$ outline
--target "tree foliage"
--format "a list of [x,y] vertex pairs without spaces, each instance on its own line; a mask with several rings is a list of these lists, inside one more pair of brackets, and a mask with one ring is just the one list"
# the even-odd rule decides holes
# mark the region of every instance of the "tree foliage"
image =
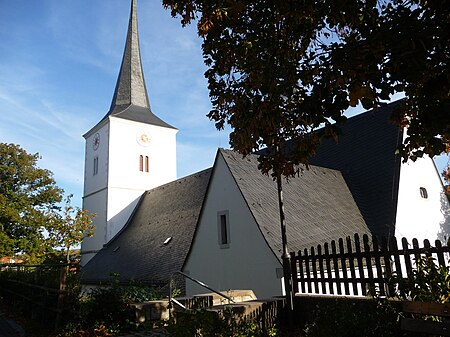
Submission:
[[[393,120],[401,127],[407,126],[408,135],[398,151],[405,158],[416,159],[424,154],[434,155],[450,151],[450,73],[449,69],[450,51],[450,7],[447,0],[363,0],[347,1],[325,0],[285,1],[263,0],[254,1],[238,0],[163,0],[163,4],[170,9],[173,16],[180,16],[183,26],[198,18],[198,32],[204,41],[202,46],[211,100],[213,106],[208,115],[220,130],[227,123],[231,125],[230,145],[244,155],[266,146],[284,146],[286,140],[290,140],[290,157],[280,150],[275,156],[263,159],[260,166],[265,173],[271,170],[288,175],[295,173],[295,164],[304,163],[313,155],[322,137],[339,137],[338,125],[346,120],[343,114],[349,107],[361,104],[366,109],[379,107],[397,92],[404,92],[407,98],[397,110]],[[324,125],[320,132],[312,132]]]
[[37,167],[38,154],[29,154],[17,145],[0,143],[0,256],[9,256],[19,253],[24,254],[31,261],[35,261],[42,257],[49,247],[45,244],[44,229],[46,225],[48,212],[55,211],[62,198],[63,189],[57,188],[51,172]]
[[65,262],[70,263],[70,250],[74,248],[81,243],[84,238],[93,236],[95,227],[92,223],[93,218],[97,215],[86,210],[71,205],[72,194],[65,198],[65,203],[62,212],[52,212],[48,214],[46,229],[47,230],[49,239],[53,247],[60,247],[64,250],[65,256]]

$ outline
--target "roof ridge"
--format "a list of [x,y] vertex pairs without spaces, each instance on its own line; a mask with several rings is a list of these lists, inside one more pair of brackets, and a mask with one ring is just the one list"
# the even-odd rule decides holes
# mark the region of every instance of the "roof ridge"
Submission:
[[[347,117],[347,121],[352,120],[356,120],[362,118],[364,118],[368,116],[378,112],[379,111],[383,111],[390,108],[394,107],[397,105],[401,104],[404,100],[404,98],[402,98],[397,100],[386,103],[382,103],[382,105],[378,106],[375,107],[365,111],[361,112],[349,117]],[[345,125],[345,121],[343,125]]]

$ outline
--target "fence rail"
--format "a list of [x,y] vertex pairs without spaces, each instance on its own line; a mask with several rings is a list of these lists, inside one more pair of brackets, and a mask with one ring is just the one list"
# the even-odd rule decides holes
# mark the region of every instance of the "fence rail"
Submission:
[[48,320],[54,320],[56,330],[60,322],[64,304],[64,297],[67,292],[66,287],[67,275],[69,268],[77,268],[77,266],[72,264],[42,265],[8,264],[0,264],[0,294],[15,301],[20,300],[25,302],[32,316],[40,315],[44,317]]
[[355,234],[353,240],[349,237],[314,247],[291,253],[291,263],[294,293],[357,296],[377,295],[388,296],[394,295],[395,290],[393,285],[389,282],[393,275],[406,280],[412,280],[414,270],[417,266],[416,261],[422,257],[431,257],[435,258],[439,266],[446,266],[446,260],[450,251],[449,246],[443,246],[439,240],[435,240],[435,245],[431,246],[430,241],[425,239],[421,248],[417,239],[413,239],[410,245],[405,237],[401,241],[402,248],[399,248],[395,237],[388,241],[384,237],[380,243],[375,236],[370,239],[365,234],[361,243],[359,235]]

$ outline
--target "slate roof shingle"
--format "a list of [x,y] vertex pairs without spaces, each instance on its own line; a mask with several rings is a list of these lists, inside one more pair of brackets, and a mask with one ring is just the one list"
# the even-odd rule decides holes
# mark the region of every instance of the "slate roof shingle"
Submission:
[[[302,172],[300,176],[283,183],[288,245],[290,251],[307,248],[356,233],[383,235],[393,233],[397,200],[400,159],[394,152],[402,137],[400,129],[389,122],[389,118],[398,101],[376,111],[370,111],[350,118],[342,128],[342,135],[338,144],[329,139],[319,147],[317,155],[311,161],[310,169]],[[212,169],[209,169],[146,192],[131,219],[124,229],[95,256],[83,269],[83,282],[87,284],[110,280],[110,272],[117,272],[123,281],[137,280],[155,284],[165,283],[173,272],[180,270],[190,248]],[[257,155],[250,155],[244,158],[234,151],[219,149],[266,241],[278,258],[281,251],[281,238],[276,183],[258,170]],[[167,246],[162,243],[169,237],[174,237]]]
[[349,118],[341,128],[342,134],[337,144],[332,140],[327,140],[317,149],[317,155],[310,160],[310,164],[340,170],[371,232],[376,236],[394,236],[401,158],[395,154],[395,150],[402,141],[402,130],[389,121],[394,108],[402,101],[396,101],[376,110],[372,110]]
[[[111,280],[110,273],[119,273],[119,281],[128,282],[133,280],[154,285],[161,285],[167,283],[173,273],[181,270],[183,264],[190,247],[211,174],[211,168],[145,192],[134,213],[123,230],[102,249],[83,267],[82,281],[86,284],[96,284],[100,282],[107,282]],[[169,237],[173,238],[168,244],[164,245],[164,241]]]
[[[335,170],[310,165],[310,169],[302,172],[299,177],[291,178],[287,182],[283,180],[283,188],[288,246],[290,252],[321,244],[357,233],[361,234],[370,233],[358,208],[340,172]],[[263,235],[276,256],[279,257],[282,250],[277,188],[276,183],[270,176],[264,175],[258,170],[257,155],[249,155],[244,158],[239,154],[230,150],[220,150]]]

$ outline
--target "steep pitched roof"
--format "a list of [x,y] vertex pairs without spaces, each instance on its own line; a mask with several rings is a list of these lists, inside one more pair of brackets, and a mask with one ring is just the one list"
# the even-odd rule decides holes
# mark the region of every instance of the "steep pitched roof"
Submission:
[[371,110],[348,119],[341,129],[342,133],[338,144],[331,140],[327,140],[318,148],[317,155],[310,160],[311,164],[339,170],[342,174],[364,218],[372,233],[376,235],[387,236],[394,235],[401,158],[395,154],[396,147],[402,142],[402,131],[389,120],[394,109],[401,101],[397,101],[376,110]]
[[170,128],[174,128],[152,113],[148,97],[142,66],[139,43],[138,27],[137,8],[136,0],[132,0],[126,43],[120,70],[117,81],[111,105],[107,114],[103,117],[102,121],[108,117],[112,116],[153,125]]
[[[148,191],[143,195],[140,202],[125,228],[114,238],[83,267],[82,283],[91,284],[110,281],[110,273],[118,273],[121,281],[129,281],[134,280],[152,284],[166,284],[174,271],[180,271],[190,247],[197,222],[204,199],[211,172],[211,168]],[[167,238],[172,238],[169,243],[164,244]]]
[[[356,233],[364,234],[369,232],[362,216],[340,172],[332,169],[311,166],[309,170],[301,173],[299,177],[292,178],[287,181],[283,181],[283,191],[285,207],[288,247],[290,251],[307,248]],[[270,247],[279,258],[281,250],[281,236],[276,182],[270,177],[262,174],[258,169],[257,155],[249,155],[244,158],[238,153],[228,150],[219,150],[225,160],[262,233]]]

